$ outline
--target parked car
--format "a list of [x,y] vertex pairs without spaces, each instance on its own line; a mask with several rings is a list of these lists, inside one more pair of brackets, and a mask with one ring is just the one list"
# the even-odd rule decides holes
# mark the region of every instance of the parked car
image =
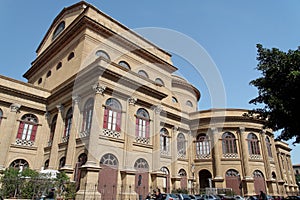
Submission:
[[202,195],[198,194],[193,195],[195,196],[195,200],[201,200]]
[[202,195],[201,200],[220,200],[220,198],[218,196],[214,195],[208,195],[204,194],[206,195]]
[[244,200],[244,197],[243,197],[239,195],[234,195],[234,199],[237,200]]
[[176,194],[170,193],[166,193],[165,195],[164,193],[165,200],[179,200],[179,198]]
[[178,196],[179,200],[191,200],[190,196],[187,194],[183,194],[179,193],[181,194],[175,194]]
[[300,196],[289,196],[283,199],[287,200],[300,200]]

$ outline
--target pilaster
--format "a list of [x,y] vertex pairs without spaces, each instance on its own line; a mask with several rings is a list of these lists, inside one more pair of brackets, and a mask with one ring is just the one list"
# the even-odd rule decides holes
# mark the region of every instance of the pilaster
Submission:
[[49,169],[58,169],[58,145],[62,137],[62,135],[64,127],[63,117],[64,107],[62,104],[60,104],[56,106],[58,110],[57,121],[54,134],[51,148],[49,165]]
[[61,170],[65,171],[70,177],[72,176],[74,168],[73,166],[75,157],[76,147],[76,138],[79,134],[80,127],[79,126],[80,118],[80,114],[79,105],[80,97],[77,95],[72,97],[73,103],[73,111],[72,124],[69,137],[68,142],[66,157],[66,163],[64,167]]

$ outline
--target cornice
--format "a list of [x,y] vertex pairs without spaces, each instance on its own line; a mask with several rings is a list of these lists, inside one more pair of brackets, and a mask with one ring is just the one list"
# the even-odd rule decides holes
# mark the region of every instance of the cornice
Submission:
[[19,90],[8,87],[7,87],[0,85],[0,91],[3,93],[11,95],[16,97],[20,97],[20,98],[32,101],[44,104],[47,102],[46,98],[44,97],[39,96],[34,94],[28,93],[24,91]]
[[189,83],[187,82],[183,82],[179,80],[173,79],[172,82],[172,87],[176,87],[181,88],[185,90],[189,89],[191,91],[195,93],[197,100],[198,102],[201,96],[200,91],[195,87]]

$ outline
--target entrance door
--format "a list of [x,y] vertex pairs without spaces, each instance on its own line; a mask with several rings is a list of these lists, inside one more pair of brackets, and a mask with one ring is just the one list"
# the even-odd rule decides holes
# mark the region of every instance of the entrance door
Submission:
[[241,191],[239,187],[241,183],[240,176],[238,172],[239,171],[233,170],[235,169],[231,169],[226,172],[226,187],[228,188],[232,188],[233,193],[237,195],[241,193]]
[[254,180],[254,184],[255,192],[258,196],[260,193],[260,191],[264,191],[262,192],[266,193],[265,180],[263,175],[261,171],[257,170],[256,169],[253,173]]
[[139,196],[138,199],[145,199],[149,192],[149,166],[146,160],[142,158],[140,158],[135,162],[134,167],[138,172],[136,173],[135,180],[135,191],[138,195]]
[[101,199],[106,200],[112,200],[116,199],[117,195],[117,189],[118,169],[118,161],[116,157],[114,155],[110,154],[106,154],[101,158],[100,162],[100,166],[101,168],[99,173],[98,190],[101,194]]

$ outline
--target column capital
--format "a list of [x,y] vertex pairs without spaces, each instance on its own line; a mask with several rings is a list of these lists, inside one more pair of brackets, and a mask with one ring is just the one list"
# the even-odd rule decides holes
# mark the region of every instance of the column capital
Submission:
[[163,110],[163,106],[161,105],[156,105],[154,108],[154,110],[156,114],[161,114],[159,113]]
[[77,95],[73,95],[72,98],[73,102],[76,104],[78,104],[80,102],[81,98],[80,96],[76,94]]
[[106,88],[107,87],[98,83],[97,83],[93,85],[92,88],[95,92],[97,94],[101,94],[102,96],[104,92]]
[[64,106],[61,104],[59,104],[55,107],[58,109],[59,113],[62,113],[64,110]]
[[128,101],[129,105],[135,105],[136,101],[137,103],[137,98],[135,97],[131,97],[127,99],[129,100]]
[[174,127],[173,125],[173,131],[178,131],[179,129],[179,127],[175,125]]
[[51,115],[49,111],[46,111],[44,115],[46,120],[49,120]]
[[216,127],[210,127],[211,132],[214,134],[218,133],[218,128]]
[[267,131],[263,129],[263,130],[260,131],[263,136],[265,136],[266,132]]
[[241,133],[244,133],[245,131],[245,127],[239,127],[238,131]]
[[11,112],[15,112],[18,113],[20,111],[21,105],[16,103],[12,103],[10,106],[10,108]]

